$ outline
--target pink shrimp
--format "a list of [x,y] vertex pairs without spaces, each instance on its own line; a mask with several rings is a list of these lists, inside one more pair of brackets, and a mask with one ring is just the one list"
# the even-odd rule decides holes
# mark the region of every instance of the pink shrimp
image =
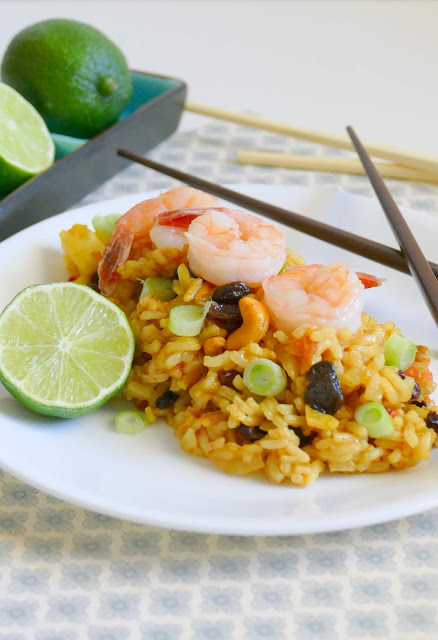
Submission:
[[192,271],[209,282],[219,285],[238,280],[254,285],[261,283],[264,278],[278,272],[285,261],[284,236],[277,228],[254,215],[221,207],[200,209],[186,209],[166,212],[158,216],[155,224],[150,233],[151,238],[157,246],[176,246],[181,248],[188,243],[188,262]]
[[243,281],[253,286],[259,284],[266,278],[279,272],[285,260],[285,240],[283,234],[278,228],[255,215],[240,211],[223,208],[210,208],[192,220],[185,235],[188,242],[188,260],[191,270],[199,276],[216,285],[221,285],[234,281]]
[[[215,197],[201,191],[187,187],[175,187],[157,197],[143,201],[134,206],[118,220],[106,246],[103,256],[98,268],[99,288],[106,295],[112,295],[119,277],[118,270],[129,258],[133,241],[148,237],[157,217],[167,211],[176,209],[180,210],[193,207],[210,207],[219,205],[219,200]],[[171,246],[177,246],[174,242]]]
[[[264,301],[271,315],[274,325],[279,329],[290,332],[303,324],[330,327],[337,329],[346,328],[355,333],[361,324],[361,314],[363,307],[363,297],[362,293],[365,288],[358,276],[343,263],[334,263],[329,265],[321,265],[317,264],[291,267],[285,270],[280,274],[266,279],[263,283]],[[366,275],[375,283],[376,278],[360,273],[362,277]]]

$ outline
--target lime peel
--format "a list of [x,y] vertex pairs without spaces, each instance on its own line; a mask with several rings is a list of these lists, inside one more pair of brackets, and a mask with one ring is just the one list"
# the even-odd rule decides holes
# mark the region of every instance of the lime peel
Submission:
[[70,282],[63,282],[30,286],[19,293],[0,315],[0,380],[8,391],[28,408],[42,414],[66,418],[84,415],[97,409],[114,395],[125,383],[131,368],[135,345],[133,334],[125,314],[113,303],[86,286]]
[[78,138],[91,138],[116,122],[129,102],[132,92],[132,78],[123,53],[109,38],[99,30],[80,21],[65,19],[49,19],[31,25],[18,32],[8,45],[1,61],[1,74],[2,80],[21,93],[40,113],[51,132]]
[[53,164],[55,153],[55,146],[45,123],[35,108],[16,91],[0,81],[0,192],[6,192],[15,188],[34,175],[43,171]]

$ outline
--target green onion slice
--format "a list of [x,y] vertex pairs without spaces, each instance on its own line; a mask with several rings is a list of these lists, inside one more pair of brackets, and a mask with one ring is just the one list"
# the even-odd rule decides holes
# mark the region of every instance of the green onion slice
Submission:
[[360,424],[366,427],[369,436],[376,438],[387,436],[391,434],[394,428],[394,424],[392,419],[383,405],[376,402],[368,402],[360,406],[359,406],[354,415],[356,421]]
[[173,281],[169,279],[156,277],[148,277],[144,282],[140,296],[140,300],[144,299],[148,295],[152,295],[162,301],[169,301],[175,298],[176,294],[173,290]]
[[383,346],[386,365],[397,367],[398,370],[404,371],[414,362],[417,350],[416,344],[397,333],[393,333],[386,341]]
[[101,241],[106,244],[113,231],[116,221],[120,218],[121,214],[113,213],[114,214],[101,215],[97,215],[92,218],[92,223],[96,234]]
[[178,336],[196,336],[201,332],[205,318],[211,305],[211,300],[205,303],[204,307],[200,307],[193,305],[183,305],[177,306],[171,309],[169,316],[168,329],[174,334]]
[[142,432],[147,426],[149,424],[144,413],[136,410],[126,410],[118,413],[115,417],[115,427],[117,432],[124,434],[134,434]]
[[287,380],[287,375],[283,368],[271,360],[263,358],[258,358],[254,360],[245,368],[243,376],[244,383],[249,391],[257,395],[266,396],[274,396],[279,394],[286,388]]
[[285,269],[289,268],[289,265],[287,263],[283,263],[283,265],[278,273],[279,276]]

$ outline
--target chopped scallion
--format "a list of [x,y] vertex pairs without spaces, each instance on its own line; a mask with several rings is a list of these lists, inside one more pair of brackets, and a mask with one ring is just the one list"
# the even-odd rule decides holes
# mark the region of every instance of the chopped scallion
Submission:
[[279,276],[285,269],[289,268],[289,265],[287,263],[283,263],[283,265],[278,273]]
[[243,379],[246,386],[252,393],[263,396],[274,396],[280,393],[285,389],[287,382],[287,378],[285,370],[274,362],[268,359],[262,358],[257,358],[250,363],[244,370]]
[[399,370],[404,371],[414,362],[417,350],[416,344],[397,333],[393,333],[386,341],[383,348],[384,349],[385,363],[389,366],[395,366]]
[[117,432],[124,434],[134,434],[142,432],[147,426],[149,424],[144,413],[136,410],[126,410],[118,413],[115,417],[115,427]]
[[152,295],[162,301],[169,301],[175,298],[176,294],[173,290],[173,281],[169,279],[156,277],[148,277],[144,282],[140,297],[140,301],[148,295]]
[[96,234],[101,241],[106,244],[113,231],[116,221],[120,218],[120,214],[115,213],[113,214],[101,215],[97,215],[92,218],[92,223]]
[[168,326],[169,330],[176,335],[181,336],[196,336],[201,332],[204,322],[212,301],[208,301],[202,308],[194,305],[182,305],[174,307],[170,312]]
[[367,429],[368,435],[374,438],[384,437],[390,435],[395,427],[392,419],[383,405],[376,402],[368,402],[358,407],[354,415],[356,421]]

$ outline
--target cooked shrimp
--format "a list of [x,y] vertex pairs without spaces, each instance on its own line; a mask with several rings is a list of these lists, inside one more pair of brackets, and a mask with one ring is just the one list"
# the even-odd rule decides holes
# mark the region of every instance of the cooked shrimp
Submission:
[[216,285],[221,285],[234,281],[243,281],[251,285],[258,285],[266,278],[279,272],[285,260],[285,240],[282,232],[271,224],[254,215],[225,208],[210,208],[192,220],[185,235],[188,241],[188,260],[191,270],[199,276]]
[[[170,210],[197,207],[210,207],[219,205],[219,200],[215,197],[201,191],[187,187],[176,187],[156,197],[139,203],[133,207],[118,220],[104,251],[103,258],[99,265],[98,271],[99,279],[99,288],[105,295],[111,295],[114,291],[118,276],[118,268],[126,262],[129,257],[133,242],[148,237],[158,215]],[[181,232],[175,234],[181,236]],[[174,243],[169,246],[176,246]]]
[[336,329],[347,328],[352,332],[356,332],[361,323],[361,314],[363,307],[363,294],[364,286],[356,274],[349,269],[347,265],[340,263],[334,263],[329,265],[318,265],[296,266],[288,268],[278,275],[268,278],[263,282],[264,300],[276,328],[289,332],[304,324],[331,327]]

